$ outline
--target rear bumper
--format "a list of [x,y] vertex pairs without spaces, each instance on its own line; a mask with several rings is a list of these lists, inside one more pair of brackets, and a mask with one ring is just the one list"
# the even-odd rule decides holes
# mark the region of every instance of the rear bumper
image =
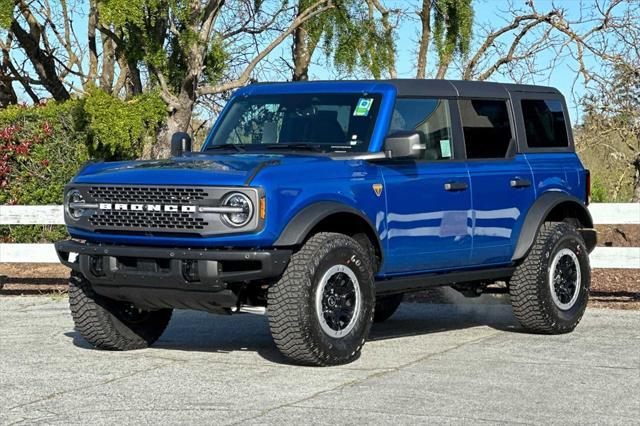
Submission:
[[[96,244],[68,240],[55,243],[55,247],[61,263],[83,274],[91,283],[96,292],[113,299],[130,301],[149,308],[162,308],[166,307],[213,310],[217,307],[233,307],[237,301],[237,296],[232,290],[230,284],[271,279],[279,277],[287,266],[291,254],[291,250],[240,250],[149,247]],[[78,253],[77,261],[70,262],[70,253]]]

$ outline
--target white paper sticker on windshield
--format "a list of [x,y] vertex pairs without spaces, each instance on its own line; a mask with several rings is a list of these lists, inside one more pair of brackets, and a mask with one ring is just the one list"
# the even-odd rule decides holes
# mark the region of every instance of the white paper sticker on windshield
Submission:
[[451,158],[451,149],[450,140],[446,139],[440,141],[440,146],[441,154],[442,158]]
[[358,102],[354,111],[353,116],[368,116],[370,110],[373,104],[374,99],[372,98],[359,98]]

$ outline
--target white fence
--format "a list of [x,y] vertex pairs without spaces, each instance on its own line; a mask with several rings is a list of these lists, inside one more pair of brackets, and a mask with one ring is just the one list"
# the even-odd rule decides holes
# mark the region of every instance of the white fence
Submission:
[[[62,206],[16,206],[0,205],[0,225],[18,225],[41,224],[51,225],[64,224]],[[58,259],[52,244],[0,244],[0,263],[57,263]],[[593,268],[613,268],[640,269],[640,247],[597,247],[591,255],[591,263]],[[629,224],[640,225],[640,203],[596,203],[589,206],[595,224]]]

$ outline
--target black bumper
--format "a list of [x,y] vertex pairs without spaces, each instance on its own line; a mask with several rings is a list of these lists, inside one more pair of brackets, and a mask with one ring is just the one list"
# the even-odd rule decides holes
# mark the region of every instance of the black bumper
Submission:
[[[213,310],[217,307],[234,307],[238,299],[230,284],[272,279],[281,276],[291,256],[291,250],[236,250],[125,246],[87,243],[68,240],[55,243],[55,247],[61,262],[72,269],[82,273],[91,283],[96,292],[113,299],[130,301],[150,308],[162,308],[166,307]],[[70,253],[78,253],[78,258],[73,263],[69,261]]]

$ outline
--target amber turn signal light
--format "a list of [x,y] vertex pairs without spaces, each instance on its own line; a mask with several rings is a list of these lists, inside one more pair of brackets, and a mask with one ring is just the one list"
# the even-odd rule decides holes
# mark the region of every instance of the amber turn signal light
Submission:
[[261,220],[264,220],[266,216],[266,201],[265,197],[261,197],[260,199],[259,208],[259,215]]

